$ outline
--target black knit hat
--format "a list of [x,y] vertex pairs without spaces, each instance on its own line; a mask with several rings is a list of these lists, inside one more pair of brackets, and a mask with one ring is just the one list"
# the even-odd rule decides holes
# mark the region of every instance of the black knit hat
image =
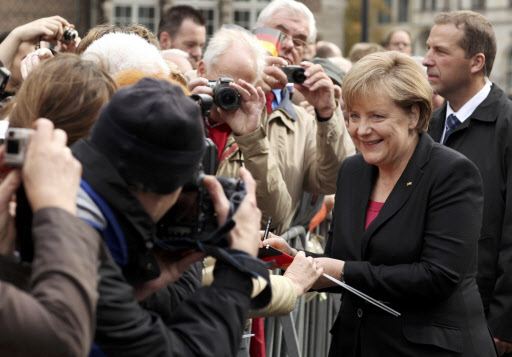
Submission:
[[127,184],[149,192],[164,194],[171,193],[190,179],[197,168],[205,150],[204,131],[200,108],[195,101],[186,96],[180,87],[164,80],[145,78],[134,85],[120,89],[103,109],[91,132],[90,142],[107,158]]

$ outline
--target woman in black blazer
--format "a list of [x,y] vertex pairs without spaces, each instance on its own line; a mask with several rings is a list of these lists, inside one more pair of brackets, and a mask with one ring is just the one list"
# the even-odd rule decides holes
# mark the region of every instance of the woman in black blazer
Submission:
[[[333,221],[324,257],[314,259],[331,275],[383,302],[402,314],[398,318],[369,304],[350,293],[343,291],[341,307],[331,332],[333,336],[329,356],[435,357],[450,356],[482,357],[496,356],[496,351],[485,321],[481,301],[475,281],[477,262],[477,244],[480,228],[483,199],[480,175],[476,167],[463,155],[436,143],[425,133],[431,113],[432,90],[421,67],[409,56],[395,52],[386,52],[366,56],[349,71],[343,82],[343,99],[349,111],[349,131],[360,154],[345,159],[339,171]],[[266,241],[292,255],[297,253],[277,237]],[[318,280],[314,287],[338,291],[329,280]]]

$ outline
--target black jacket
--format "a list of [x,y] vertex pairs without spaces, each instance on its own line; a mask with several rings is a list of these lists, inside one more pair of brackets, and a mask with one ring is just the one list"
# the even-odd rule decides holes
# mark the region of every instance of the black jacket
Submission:
[[[479,258],[477,282],[484,306],[489,327],[495,337],[512,342],[512,103],[497,85],[493,84],[488,96],[467,120],[458,127],[447,139],[446,146],[455,149],[470,159],[478,168],[483,179],[484,199],[483,217],[479,240]],[[446,113],[446,104],[433,113],[428,132],[435,141],[439,142],[443,131]]]
[[[175,297],[176,293],[171,293],[172,286],[165,289],[149,303],[151,309],[145,309],[134,300],[132,287],[126,278],[127,274],[133,281],[147,280],[159,272],[151,262],[155,262],[147,242],[152,240],[155,229],[151,219],[107,160],[86,140],[82,140],[73,145],[73,153],[81,161],[83,168],[83,179],[108,203],[128,242],[130,257],[128,265],[121,269],[114,261],[107,247],[103,245],[100,269],[99,298],[97,307],[95,344],[108,356],[138,357],[167,356],[234,356],[237,352],[251,300],[252,284],[251,277],[221,262],[217,263],[214,273],[215,281],[211,286],[199,289],[188,298],[178,303],[166,299]],[[268,277],[268,270],[263,263],[247,256],[246,266]],[[169,307],[170,303],[176,307],[173,312]],[[191,282],[191,286],[195,286],[197,282]],[[238,262],[244,263],[243,259]]]
[[[496,356],[491,336],[488,331],[475,280],[477,264],[477,244],[482,212],[482,197],[481,180],[475,166],[460,154],[435,143],[427,134],[422,134],[413,156],[374,221],[365,229],[366,210],[378,172],[377,167],[366,163],[361,154],[347,158],[340,167],[331,234],[326,244],[326,256],[346,261],[343,278],[350,285],[377,299],[387,303],[403,315],[395,317],[366,303],[350,293],[343,293],[339,314],[331,331],[333,335],[330,356],[359,356],[366,357],[389,356],[433,357],[448,356],[483,357]],[[361,349],[359,354],[355,351],[356,345]]]

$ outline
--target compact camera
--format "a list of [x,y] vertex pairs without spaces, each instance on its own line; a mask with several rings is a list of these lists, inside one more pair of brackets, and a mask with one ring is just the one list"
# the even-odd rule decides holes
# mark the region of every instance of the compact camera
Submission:
[[9,167],[20,168],[23,166],[24,159],[30,136],[34,131],[33,129],[19,128],[9,128],[6,134],[5,139],[5,144],[4,165]]
[[295,83],[302,84],[306,79],[306,77],[304,73],[306,69],[306,67],[294,65],[290,65],[286,66],[282,66],[281,68],[286,75],[287,77],[288,83]]
[[213,89],[213,100],[216,105],[221,108],[225,110],[234,110],[238,109],[241,103],[241,97],[239,93],[233,88],[228,84],[235,81],[231,78],[227,77],[221,77],[218,81],[210,80],[207,86]]
[[[228,241],[208,241],[209,236],[218,228],[217,217],[213,203],[203,182],[205,174],[214,174],[218,166],[218,158],[216,145],[209,139],[205,139],[207,150],[200,167],[189,182],[184,185],[176,203],[157,224],[156,244],[162,248],[169,250],[184,250],[197,248],[197,242],[219,246],[227,245]],[[245,196],[245,185],[243,181],[226,177],[217,177],[231,206],[231,214],[235,213]]]
[[64,30],[63,35],[60,41],[66,43],[68,43],[75,40],[75,39],[78,35],[78,32],[74,29],[68,27],[64,27]]

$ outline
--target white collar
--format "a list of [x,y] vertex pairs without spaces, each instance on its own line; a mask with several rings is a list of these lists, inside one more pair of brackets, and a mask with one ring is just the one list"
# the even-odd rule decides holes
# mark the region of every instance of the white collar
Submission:
[[487,97],[491,90],[492,82],[485,76],[485,84],[482,89],[460,108],[458,112],[455,113],[451,107],[449,101],[447,105],[446,118],[453,113],[461,123],[471,116],[471,115],[476,109]]

